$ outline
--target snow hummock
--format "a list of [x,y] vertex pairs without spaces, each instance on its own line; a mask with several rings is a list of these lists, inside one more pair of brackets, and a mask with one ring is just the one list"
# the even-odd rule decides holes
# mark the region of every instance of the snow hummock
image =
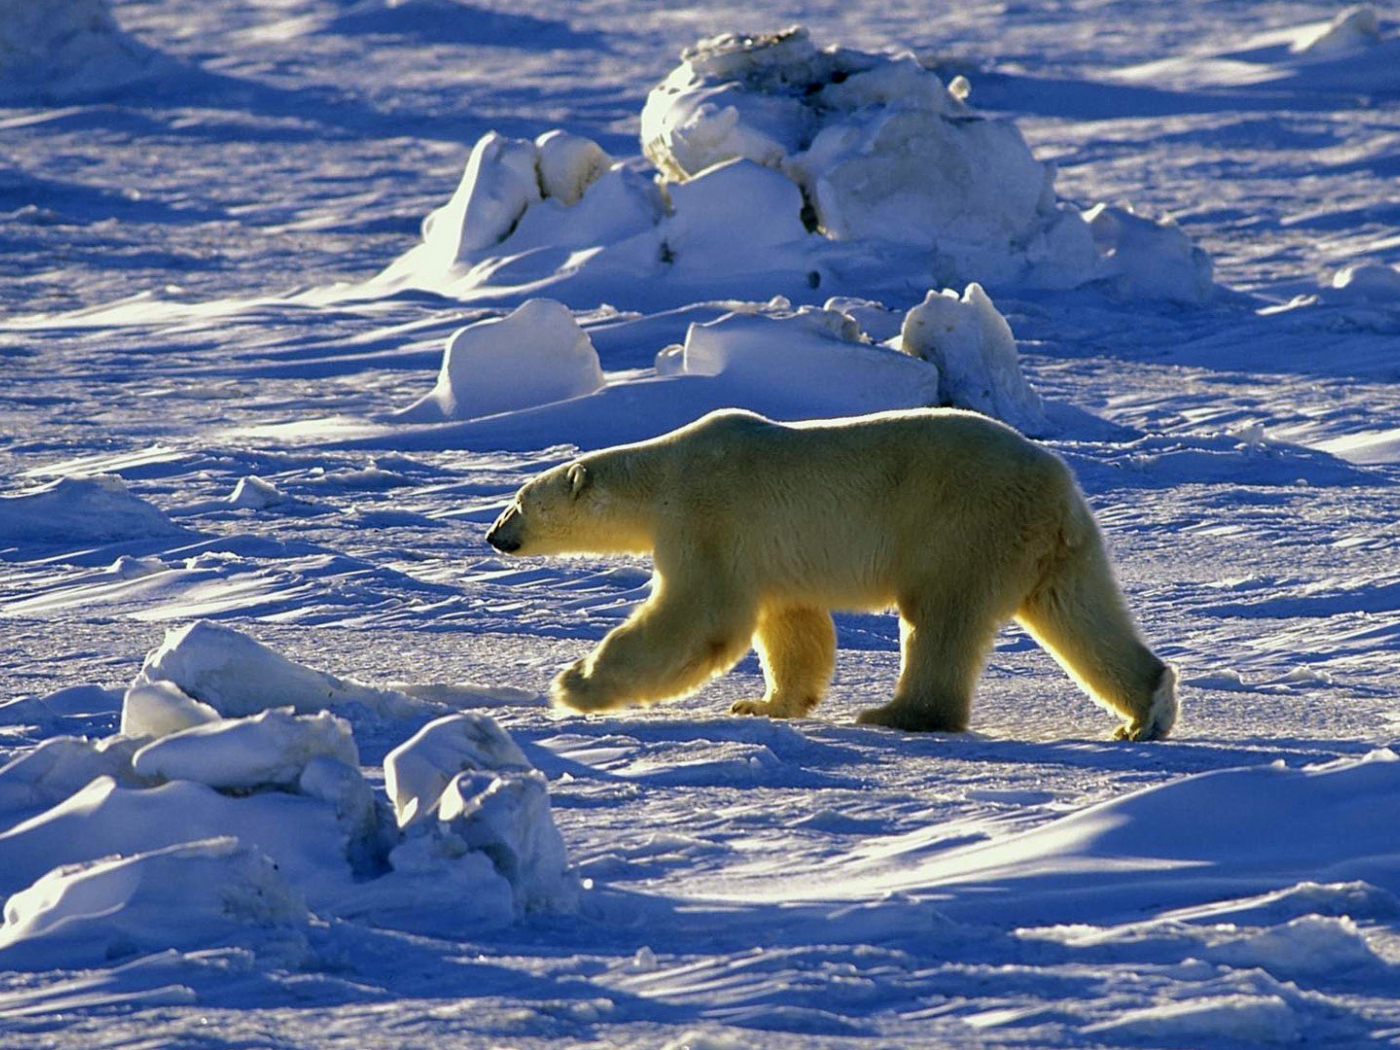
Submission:
[[1382,37],[1379,18],[1374,8],[1368,5],[1355,5],[1342,10],[1328,23],[1295,39],[1290,48],[1295,53],[1312,57],[1338,58],[1374,47],[1381,43]]
[[1021,372],[1012,328],[979,284],[970,283],[960,298],[953,290],[930,291],[922,303],[907,312],[900,334],[900,347],[905,354],[931,362],[938,370],[940,403],[976,410],[1004,421],[1031,435],[1043,432],[1047,423],[1042,399],[1030,388]]
[[851,317],[832,310],[804,307],[791,312],[733,312],[711,322],[690,325],[683,347],[663,349],[656,362],[657,373],[670,376],[709,377],[735,393],[731,403],[790,416],[803,405],[810,415],[837,416],[938,404],[938,370],[887,348],[870,344]]
[[483,320],[457,330],[447,342],[436,385],[432,391],[396,416],[406,422],[466,419],[497,414],[587,395],[602,387],[604,380],[599,358],[587,334],[579,326],[568,308],[551,299],[530,299],[504,317]]
[[[151,683],[166,682],[224,717],[240,717],[283,706],[302,712],[316,713],[332,705],[357,704],[372,710],[390,711],[403,703],[402,694],[353,682],[294,663],[250,636],[211,621],[199,621],[168,631],[162,645],[148,654],[127,695],[137,694],[137,705],[151,702],[140,692]],[[123,725],[134,730],[149,717],[123,714]]]
[[13,0],[0,5],[0,99],[60,99],[101,93],[145,79],[169,61],[121,30],[112,16],[108,0]]
[[0,964],[9,969],[43,969],[109,965],[122,957],[168,948],[193,948],[246,937],[249,930],[264,939],[273,929],[292,934],[289,944],[300,947],[302,940],[294,934],[311,920],[304,899],[267,855],[233,837],[223,836],[55,868],[6,901],[0,936]]
[[575,305],[672,303],[731,294],[740,277],[762,275],[771,293],[791,296],[812,289],[841,293],[905,287],[911,274],[927,282],[1065,289],[1107,280],[1118,294],[1201,303],[1212,293],[1209,257],[1176,226],[1119,209],[1091,229],[1102,206],[1085,213],[1056,196],[1053,165],[1037,160],[1012,120],[971,109],[965,76],[948,84],[911,54],[879,54],[838,47],[817,48],[804,27],[763,35],[726,34],[702,40],[683,53],[681,64],[649,94],[641,115],[641,146],[654,171],[614,160],[590,140],[555,129],[531,141],[489,132],[474,145],[455,194],[424,221],[423,240],[364,287],[373,292],[418,287],[469,300],[547,293]]
[[0,543],[15,542],[65,544],[169,536],[182,531],[159,508],[130,492],[125,482],[115,475],[95,475],[84,477],[63,477],[39,487],[0,497]]
[[[171,633],[150,657],[126,698],[122,733],[102,740],[53,737],[0,769],[0,895],[10,895],[0,936],[0,963],[19,968],[95,963],[132,952],[200,946],[235,934],[238,928],[304,927],[310,910],[322,918],[344,915],[418,926],[459,896],[471,901],[446,924],[456,931],[509,922],[526,910],[576,908],[580,887],[551,814],[547,782],[498,723],[484,714],[464,712],[433,722],[392,750],[385,762],[386,799],[362,770],[354,723],[323,708],[367,689],[303,667],[229,628],[197,624]],[[268,707],[273,696],[290,706]]]
[[229,503],[236,508],[259,510],[282,503],[285,498],[275,485],[255,475],[249,475],[239,479],[229,498]]
[[1348,265],[1335,272],[1330,281],[1330,287],[1324,294],[1329,301],[1352,304],[1400,304],[1400,270],[1393,266],[1372,262],[1361,262]]
[[1100,204],[1084,213],[1095,243],[1104,260],[1104,275],[1116,294],[1126,298],[1155,297],[1184,302],[1202,302],[1211,295],[1213,266],[1208,254],[1193,243],[1172,219],[1155,220],[1136,213],[1131,207]]

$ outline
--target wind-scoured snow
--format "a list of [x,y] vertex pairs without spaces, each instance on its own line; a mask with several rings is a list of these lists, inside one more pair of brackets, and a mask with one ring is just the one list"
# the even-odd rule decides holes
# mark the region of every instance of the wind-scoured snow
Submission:
[[[750,5],[323,0],[12,3],[0,18],[0,899],[0,1045],[14,1050],[132,1046],[783,1048],[1388,1046],[1399,1043],[1400,589],[1395,540],[1400,457],[1400,238],[1396,238],[1400,25],[1387,7],[1328,3],[802,4],[773,16]],[[1033,432],[1069,462],[1097,513],[1146,638],[1181,671],[1182,718],[1168,742],[1112,742],[1112,724],[1022,632],[999,633],[965,735],[906,735],[853,724],[896,683],[900,627],[893,615],[839,613],[836,678],[811,718],[784,723],[727,714],[764,690],[756,659],[678,702],[586,719],[549,710],[546,685],[649,594],[646,558],[504,560],[483,534],[525,479],[586,449],[647,438],[729,405],[792,420],[926,404],[971,406]]]

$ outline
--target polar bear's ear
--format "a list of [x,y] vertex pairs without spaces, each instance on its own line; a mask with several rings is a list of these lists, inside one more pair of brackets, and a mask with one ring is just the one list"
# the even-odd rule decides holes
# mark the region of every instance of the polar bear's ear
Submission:
[[575,463],[569,467],[567,474],[570,484],[571,493],[576,499],[591,482],[591,474],[582,463]]

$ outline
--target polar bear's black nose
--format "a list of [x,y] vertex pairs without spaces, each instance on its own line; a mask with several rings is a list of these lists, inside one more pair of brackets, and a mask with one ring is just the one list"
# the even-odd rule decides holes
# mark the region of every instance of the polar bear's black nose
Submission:
[[500,522],[497,522],[487,533],[486,540],[494,548],[504,553],[511,553],[519,549],[520,545],[519,537],[504,535]]

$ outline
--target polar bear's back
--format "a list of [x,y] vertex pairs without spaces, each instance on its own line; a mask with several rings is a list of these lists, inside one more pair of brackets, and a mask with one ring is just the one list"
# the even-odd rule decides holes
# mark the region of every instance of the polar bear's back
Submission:
[[675,505],[690,520],[679,527],[692,534],[700,520],[705,535],[725,538],[734,559],[761,576],[760,589],[855,608],[878,608],[892,604],[923,562],[935,573],[952,563],[975,569],[1014,556],[1033,563],[1070,523],[1087,520],[1072,476],[1060,459],[1005,425],[977,414],[947,408],[886,413],[843,420],[781,424],[741,411],[717,412],[670,436],[680,453],[673,478]]

